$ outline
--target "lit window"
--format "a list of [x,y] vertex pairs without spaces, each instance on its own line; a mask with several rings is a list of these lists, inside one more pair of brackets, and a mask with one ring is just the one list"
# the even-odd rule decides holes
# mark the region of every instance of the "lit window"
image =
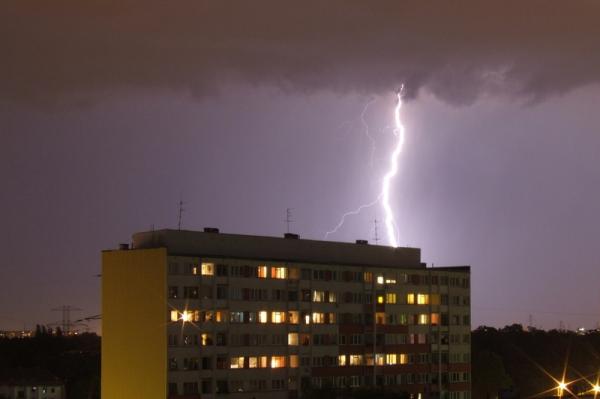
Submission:
[[288,323],[293,324],[298,324],[299,322],[299,312],[297,311],[288,311]]
[[371,283],[373,280],[373,274],[370,272],[364,272],[364,282],[369,283]]
[[289,268],[288,271],[288,275],[289,279],[296,280],[300,278],[300,272],[298,268]]
[[418,324],[423,325],[429,324],[428,323],[428,314],[419,314],[418,319]]
[[309,323],[310,325],[310,316],[308,313],[304,315],[304,324],[308,325]]
[[201,265],[201,274],[204,275],[210,275],[210,276],[214,275],[214,263],[207,263],[203,262]]
[[362,355],[349,355],[349,363],[350,365],[355,366],[362,365],[363,357]]
[[380,325],[382,325],[386,323],[386,316],[385,312],[377,312],[376,315],[376,323]]
[[400,354],[399,357],[399,364],[408,364],[408,355],[406,354]]
[[429,304],[429,295],[427,294],[418,294],[417,297],[417,304],[421,305],[425,305]]
[[299,364],[299,359],[298,355],[290,355],[289,366],[289,367],[293,368],[297,368]]
[[286,322],[285,321],[285,312],[283,311],[273,311],[271,315],[271,319],[272,323],[278,324]]
[[257,276],[260,278],[267,278],[267,270],[268,270],[267,266],[258,266],[258,272]]
[[312,319],[313,323],[317,324],[321,324],[325,322],[325,317],[324,313],[318,312],[313,312],[312,315]]
[[332,312],[333,313],[328,313],[328,323],[331,324],[335,324],[336,322],[336,314]]
[[297,346],[298,344],[298,333],[288,333],[288,345],[293,346]]
[[331,291],[329,293],[329,302],[332,303],[336,303],[337,301],[336,293]]
[[383,354],[376,354],[375,357],[376,365],[382,366],[383,364],[384,366],[385,355]]
[[377,276],[377,284],[384,284],[384,277],[382,276]]
[[433,305],[439,305],[440,303],[440,294],[431,294],[430,298],[432,306]]
[[411,293],[407,294],[407,304],[411,304],[411,305],[415,303],[415,295],[414,293]]
[[170,320],[173,322],[175,322],[179,320],[179,315],[178,311],[174,310],[173,309],[170,313]]
[[386,303],[390,304],[394,304],[397,302],[397,298],[395,293],[387,293],[386,296]]
[[286,361],[286,357],[284,356],[272,356],[271,359],[271,368],[281,368],[285,367]]
[[194,265],[191,270],[191,271],[193,275],[197,275],[199,270],[198,266],[196,265]]
[[226,316],[226,315],[225,311],[219,310],[220,311],[215,311],[215,321],[219,323],[224,322],[225,322]]
[[315,302],[324,302],[325,294],[325,292],[323,291],[315,291],[317,290],[313,291],[313,296],[312,301]]
[[276,279],[286,279],[287,277],[287,268],[285,267],[272,267],[271,270],[271,278]]
[[202,333],[200,336],[201,340],[201,345],[204,346],[212,345],[212,338],[210,334],[206,333]]
[[266,311],[261,311],[259,312],[258,313],[259,317],[258,319],[259,323],[267,323],[268,321],[268,312]]
[[396,365],[397,363],[397,355],[395,354],[386,354],[386,364],[389,365]]
[[267,368],[268,366],[268,357],[266,356],[260,356],[259,359],[259,367],[262,368]]
[[250,356],[252,357],[249,357],[248,367],[251,368],[257,368],[258,366],[258,358],[254,356]]
[[396,280],[391,278],[389,278],[385,280],[385,283],[388,284],[396,284]]
[[244,357],[242,356],[240,357],[232,357],[230,363],[230,368],[233,369],[237,369],[244,368]]
[[382,295],[378,295],[377,298],[377,303],[379,304],[383,304],[384,302],[384,296]]
[[432,313],[431,316],[431,324],[434,325],[438,325],[439,323],[440,317],[439,313]]
[[338,365],[341,366],[346,366],[346,355],[339,355],[338,358]]

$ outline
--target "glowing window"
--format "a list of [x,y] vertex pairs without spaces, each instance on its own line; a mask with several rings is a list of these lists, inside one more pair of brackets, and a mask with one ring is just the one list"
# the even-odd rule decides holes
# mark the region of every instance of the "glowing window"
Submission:
[[267,368],[268,366],[268,357],[266,356],[260,356],[258,360],[259,360],[259,367],[262,368]]
[[289,367],[293,368],[297,368],[299,364],[299,359],[298,355],[290,355],[289,358]]
[[293,346],[297,346],[298,344],[298,333],[288,333],[288,345]]
[[210,334],[206,333],[201,333],[203,334],[200,334],[201,341],[201,345],[203,346],[207,346],[212,345],[212,338]]
[[170,320],[173,322],[175,322],[179,320],[179,315],[178,311],[174,310],[173,309],[170,313]]
[[199,269],[197,265],[194,265],[191,270],[191,271],[193,275],[197,275],[199,271]]
[[285,367],[286,363],[286,357],[284,356],[272,356],[271,359],[271,368],[281,368]]
[[377,298],[377,303],[379,304],[383,304],[384,302],[384,296],[382,295],[378,295]]
[[308,325],[309,323],[310,325],[310,316],[309,314],[305,314],[304,317],[304,324]]
[[349,355],[349,363],[350,365],[355,366],[362,365],[363,360],[363,356],[361,355]]
[[439,305],[440,303],[440,294],[431,294],[430,298],[432,306],[433,305]]
[[272,267],[271,270],[271,278],[276,279],[286,279],[287,277],[287,268],[285,267]]
[[258,266],[257,276],[260,278],[267,278],[267,272],[268,270],[267,266]]
[[325,294],[325,292],[323,291],[315,291],[317,290],[313,291],[313,296],[312,301],[315,302],[324,302]]
[[219,323],[224,322],[225,322],[226,318],[226,312],[222,310],[218,310],[220,311],[215,311],[215,321]]
[[337,301],[336,293],[331,291],[327,294],[329,294],[329,302],[332,303],[336,303]]
[[249,359],[248,363],[248,367],[251,368],[257,368],[258,366],[258,357],[254,356],[252,356],[247,359]]
[[431,324],[434,325],[439,325],[440,317],[439,313],[432,313],[431,316]]
[[385,280],[385,283],[388,284],[396,284],[396,280],[394,279],[389,278]]
[[375,356],[375,360],[377,365],[381,366],[385,364],[385,355],[383,354],[376,354]]
[[338,365],[341,366],[346,366],[346,355],[339,355],[338,358]]
[[384,284],[384,277],[382,276],[377,276],[377,280],[376,278],[377,284]]
[[386,323],[386,316],[385,312],[377,312],[376,315],[376,322],[378,325],[382,325]]
[[387,293],[386,296],[386,303],[390,304],[394,304],[397,303],[397,297],[395,293]]
[[395,354],[386,354],[386,364],[389,365],[396,365],[397,363],[397,355]]
[[313,312],[312,315],[312,322],[316,324],[321,324],[325,322],[325,314],[320,312]]
[[296,280],[300,278],[300,272],[298,268],[289,268],[288,271],[288,275],[289,279],[291,279]]
[[407,295],[407,304],[414,304],[415,302],[415,295],[414,293],[410,293],[408,294]]
[[417,304],[421,305],[425,305],[429,304],[429,295],[427,294],[418,294],[417,297]]
[[271,315],[271,319],[272,323],[280,324],[285,322],[285,312],[283,311],[273,311]]
[[420,325],[424,325],[428,324],[428,314],[419,314],[418,317],[418,324]]
[[258,314],[258,319],[259,323],[267,323],[268,321],[268,312],[266,311],[259,311]]
[[242,356],[240,357],[232,357],[230,361],[230,368],[233,369],[239,369],[244,368],[244,357]]
[[293,324],[298,324],[299,322],[299,312],[297,311],[288,311],[288,323]]
[[399,364],[408,364],[408,355],[406,354],[400,354],[399,357]]
[[328,323],[331,324],[335,324],[336,322],[336,314],[334,313],[328,313]]
[[214,275],[214,263],[209,263],[203,262],[201,265],[201,274],[204,275],[210,276]]
[[364,282],[368,283],[372,283],[373,281],[373,274],[370,272],[364,272],[363,278],[364,276]]

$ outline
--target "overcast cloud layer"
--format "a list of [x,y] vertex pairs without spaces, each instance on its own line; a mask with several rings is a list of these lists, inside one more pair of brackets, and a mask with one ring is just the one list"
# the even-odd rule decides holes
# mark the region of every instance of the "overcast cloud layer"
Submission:
[[451,104],[471,103],[482,94],[504,94],[534,100],[600,81],[600,1],[462,1],[442,2],[420,1],[313,1],[292,2],[272,1],[129,1],[109,2],[88,0],[36,1],[4,1],[0,13],[0,47],[3,51],[0,66],[0,99],[33,103],[71,102],[89,98],[89,94],[102,95],[134,89],[184,90],[200,97],[218,91],[222,83],[239,81],[278,86],[291,90],[309,91],[321,89],[337,91],[380,92],[405,82],[411,95],[424,88]]

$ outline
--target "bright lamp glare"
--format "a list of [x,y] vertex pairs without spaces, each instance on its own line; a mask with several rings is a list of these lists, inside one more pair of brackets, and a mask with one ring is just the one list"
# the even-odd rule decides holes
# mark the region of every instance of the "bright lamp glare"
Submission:
[[597,385],[594,385],[592,389],[593,389],[594,393],[600,393],[600,385],[596,384]]

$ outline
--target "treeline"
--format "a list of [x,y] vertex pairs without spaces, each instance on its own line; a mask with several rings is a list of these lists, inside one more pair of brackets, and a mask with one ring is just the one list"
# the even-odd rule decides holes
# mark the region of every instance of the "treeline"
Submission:
[[18,369],[42,369],[48,371],[65,382],[65,387],[68,398],[100,399],[100,337],[95,334],[86,333],[77,335],[66,336],[59,331],[48,330],[44,327],[37,327],[35,336],[31,338],[0,339],[0,376],[7,371]]
[[[499,329],[488,327],[481,327],[472,332],[472,380],[473,398],[495,398],[500,391],[505,398],[547,397],[556,396],[558,383],[562,381],[568,383],[567,389],[575,394],[591,393],[592,387],[597,381],[600,370],[600,331],[591,331],[582,334],[569,331],[525,329],[520,325],[516,324]],[[571,397],[569,393],[565,391],[565,397]]]

